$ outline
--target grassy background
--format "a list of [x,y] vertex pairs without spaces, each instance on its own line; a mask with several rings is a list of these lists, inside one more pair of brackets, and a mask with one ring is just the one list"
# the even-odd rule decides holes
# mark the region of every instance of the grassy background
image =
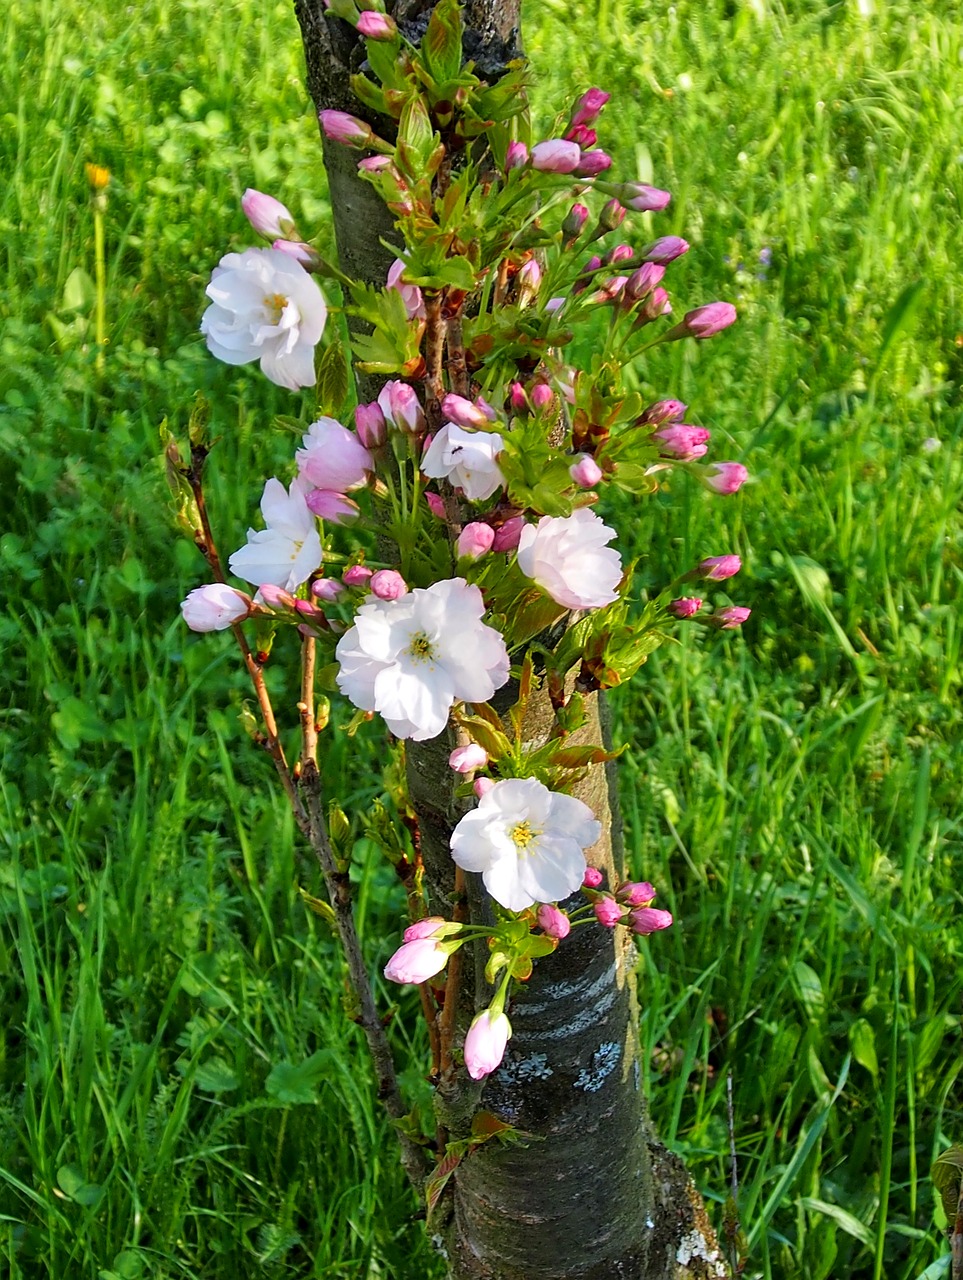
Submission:
[[[709,1198],[724,1199],[729,1179],[725,1078],[731,1070],[748,1276],[913,1280],[944,1252],[928,1171],[933,1156],[961,1135],[960,728],[961,440],[960,227],[963,163],[956,120],[963,95],[963,27],[951,4],[856,3],[618,0],[579,8],[544,0],[527,23],[542,121],[589,83],[614,93],[601,133],[621,172],[674,190],[657,233],[684,232],[693,248],[669,273],[677,310],[722,296],[740,304],[740,325],[716,343],[670,347],[638,375],[656,394],[680,396],[716,432],[715,456],[745,460],[756,481],[736,498],[715,501],[684,483],[621,516],[650,581],[699,555],[738,551],[747,563],[731,597],[755,610],[743,633],[729,638],[684,632],[682,647],[660,652],[618,702],[626,818],[635,870],[656,881],[680,923],[641,954],[647,1086],[663,1136],[684,1152]],[[219,444],[212,505],[226,545],[238,545],[263,482],[265,428],[292,400],[255,375],[211,361],[196,334],[206,276],[224,249],[249,242],[237,198],[248,184],[279,193],[309,227],[326,219],[315,123],[305,107],[296,26],[286,3],[149,0],[131,9],[25,0],[2,13],[0,456],[7,481],[0,523],[4,590],[0,900],[0,1250],[11,1277],[423,1277],[437,1273],[378,1115],[359,1038],[342,1017],[342,981],[333,942],[294,891],[315,884],[296,853],[282,795],[237,725],[245,687],[223,639],[191,637],[176,618],[178,600],[204,577],[194,549],[173,540],[156,456],[161,418],[182,429],[196,388],[213,398]],[[109,376],[98,386],[91,351],[92,226],[83,163],[109,165]],[[356,845],[361,917],[374,966],[388,951],[400,902],[364,840]],[[347,751],[343,734],[328,734],[329,783],[348,808],[371,804],[382,745],[373,731]],[[423,1104],[422,1057],[394,1026],[411,1096]]]

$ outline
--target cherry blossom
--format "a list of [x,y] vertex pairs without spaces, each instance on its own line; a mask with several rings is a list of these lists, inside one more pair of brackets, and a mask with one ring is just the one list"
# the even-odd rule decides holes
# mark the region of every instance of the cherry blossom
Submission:
[[181,610],[184,620],[191,629],[198,632],[206,632],[225,629],[248,616],[253,602],[247,595],[222,583],[213,583],[194,589],[181,604]]
[[496,433],[484,431],[468,431],[449,421],[437,432],[423,458],[422,467],[424,474],[432,478],[443,479],[462,489],[469,500],[480,501],[490,497],[506,483],[496,460],[503,447],[502,437]]
[[246,544],[230,557],[229,564],[232,572],[241,578],[256,585],[269,583],[288,591],[294,591],[322,564],[322,549],[315,518],[305,501],[312,484],[304,477],[297,477],[287,491],[278,478],[271,478],[265,484],[260,505],[266,528],[260,531],[249,529]]
[[623,572],[618,551],[606,546],[617,534],[588,508],[579,508],[569,517],[542,517],[536,525],[527,525],[522,529],[518,550],[518,563],[523,573],[534,580],[554,600],[570,609],[598,608],[618,599],[617,588]]

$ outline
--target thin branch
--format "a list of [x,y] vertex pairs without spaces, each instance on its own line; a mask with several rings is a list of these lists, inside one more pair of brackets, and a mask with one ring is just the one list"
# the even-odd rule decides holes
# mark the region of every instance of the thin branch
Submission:
[[[375,1072],[378,1096],[393,1121],[403,1122],[407,1113],[398,1083],[389,1043],[377,1010],[372,987],[354,920],[349,875],[338,867],[328,836],[323,814],[322,781],[315,762],[307,761],[298,784],[308,817],[308,838],[321,869],[347,966],[350,984],[358,1003],[358,1022],[365,1035]],[[426,1174],[425,1153],[398,1122],[396,1126],[405,1171],[416,1189],[421,1192]]]
[[448,367],[452,391],[456,394],[468,398],[470,387],[463,336],[461,313],[461,308],[457,313],[449,318],[447,332]]
[[303,772],[310,761],[317,768],[317,757],[318,735],[315,712],[315,677],[317,650],[315,637],[304,635],[302,639],[302,651],[301,698],[297,705],[301,724],[301,742],[300,768]]
[[443,315],[443,296],[439,293],[425,293],[426,324],[425,337],[426,385],[427,390],[425,410],[429,431],[436,432],[443,423],[441,403],[445,395],[443,376],[446,324]]
[[[460,948],[450,956],[448,964],[444,1004],[440,1021],[440,1064],[442,1079],[449,1072],[453,1064],[453,1044],[460,998],[462,959],[462,952]],[[453,920],[464,924],[467,920],[465,873],[461,867],[456,867],[453,900]]]

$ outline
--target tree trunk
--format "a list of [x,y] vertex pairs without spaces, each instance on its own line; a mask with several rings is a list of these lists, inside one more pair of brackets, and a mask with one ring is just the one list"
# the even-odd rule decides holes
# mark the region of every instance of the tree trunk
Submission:
[[[434,1231],[452,1280],[605,1280],[702,1280],[729,1275],[704,1207],[680,1160],[660,1145],[649,1124],[642,1091],[634,980],[635,948],[626,931],[587,927],[575,930],[552,955],[536,961],[534,972],[508,1007],[513,1033],[503,1065],[482,1083],[457,1069],[439,1084],[436,1099],[439,1120],[452,1140],[467,1136],[476,1110],[489,1111],[518,1132],[519,1143],[488,1142],[470,1151],[452,1174]],[[432,912],[450,917],[455,877],[448,839],[457,816],[447,758],[452,744],[444,734],[430,743],[406,743],[410,799],[417,814]],[[391,260],[378,238],[392,238],[393,222],[373,189],[356,178],[356,154],[335,144],[324,143],[340,266],[353,276],[383,284]],[[352,96],[348,80],[359,54],[349,25],[325,15],[322,0],[294,0],[305,48],[308,85],[316,109],[346,110],[384,129]],[[518,47],[518,0],[467,0],[465,50],[484,74],[495,75]],[[603,766],[596,766],[577,791],[603,824],[603,836],[588,856],[614,885],[624,878],[617,797]],[[484,953],[462,983],[461,1031],[491,996],[484,979]],[[544,740],[553,719],[547,698],[533,700],[525,733],[527,741]],[[393,12],[403,29],[415,30],[431,6],[429,0],[400,0]],[[468,876],[468,902],[473,922],[492,917],[479,877]],[[576,740],[601,742],[598,701],[592,699],[592,715]]]

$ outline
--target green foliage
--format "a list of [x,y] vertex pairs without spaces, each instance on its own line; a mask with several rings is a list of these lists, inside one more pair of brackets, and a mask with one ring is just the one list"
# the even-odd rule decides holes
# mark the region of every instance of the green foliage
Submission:
[[[592,83],[614,93],[599,130],[621,174],[673,190],[669,212],[638,217],[628,238],[683,233],[693,248],[671,271],[677,311],[720,296],[738,302],[741,322],[723,338],[648,355],[628,393],[679,396],[756,478],[734,499],[710,499],[680,477],[653,499],[617,498],[640,590],[660,591],[666,568],[732,549],[747,567],[726,589],[755,612],[738,638],[683,630],[681,646],[657,651],[616,701],[628,844],[635,874],[652,880],[680,923],[642,951],[644,1079],[659,1126],[721,1209],[730,1185],[725,1077],[732,1072],[740,1222],[751,1247],[746,1275],[909,1279],[938,1273],[942,1219],[928,1171],[960,1133],[960,740],[961,439],[958,214],[963,182],[953,105],[963,93],[959,20],[896,0],[865,21],[855,5],[612,1],[583,11],[549,0],[525,19],[536,70],[536,138],[552,134],[550,112]],[[214,404],[211,512],[227,551],[240,543],[263,483],[251,470],[252,438],[292,401],[256,374],[210,361],[196,334],[207,273],[223,252],[251,242],[238,200],[247,185],[273,191],[328,242],[316,125],[301,93],[299,39],[289,6],[153,1],[135,10],[35,0],[3,10],[4,104],[0,398],[4,674],[0,832],[0,1243],[11,1277],[422,1276],[437,1274],[376,1103],[360,1036],[341,1011],[342,976],[330,927],[309,908],[322,890],[300,854],[270,767],[242,731],[248,690],[224,643],[188,635],[176,618],[178,600],[203,577],[200,557],[175,536],[161,467],[149,467],[162,419],[183,440],[198,389]],[[338,705],[324,738],[327,785],[349,813],[375,813],[384,743],[376,725],[362,725],[347,754]],[[372,970],[385,960],[403,894],[372,841],[346,838]],[[93,243],[84,161],[108,165],[108,373],[98,382],[91,350]],[[424,1045],[407,1043],[401,1017],[392,1024],[409,1098],[424,1103]],[[268,669],[279,706],[296,702],[279,665]],[[325,403],[343,394],[335,356],[330,356]]]

